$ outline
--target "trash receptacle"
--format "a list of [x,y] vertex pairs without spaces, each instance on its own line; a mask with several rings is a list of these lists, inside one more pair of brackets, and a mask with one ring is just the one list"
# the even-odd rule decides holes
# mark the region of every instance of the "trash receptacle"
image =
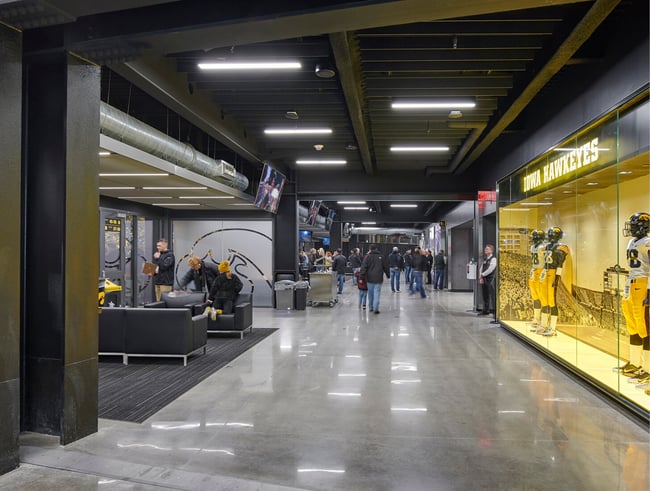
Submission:
[[307,303],[307,295],[309,287],[309,283],[306,281],[299,281],[295,283],[295,294],[294,298],[295,302],[295,310],[305,310]]
[[274,283],[275,299],[276,309],[285,310],[289,310],[294,308],[294,290],[295,282],[290,280],[281,280]]

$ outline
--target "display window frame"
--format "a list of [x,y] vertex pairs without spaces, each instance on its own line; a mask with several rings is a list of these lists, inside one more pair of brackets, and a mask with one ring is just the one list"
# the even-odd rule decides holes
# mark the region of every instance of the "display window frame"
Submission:
[[[629,241],[622,233],[626,221],[633,213],[650,211],[650,155],[649,146],[650,106],[647,86],[497,183],[497,317],[501,325],[626,408],[643,421],[650,422],[650,385],[643,386],[618,368],[639,357],[639,348],[630,345],[630,334],[622,304],[628,283]],[[650,373],[650,350],[644,350],[640,359]],[[534,247],[530,237],[535,229],[545,237]],[[646,329],[650,331],[649,321],[646,308]]]

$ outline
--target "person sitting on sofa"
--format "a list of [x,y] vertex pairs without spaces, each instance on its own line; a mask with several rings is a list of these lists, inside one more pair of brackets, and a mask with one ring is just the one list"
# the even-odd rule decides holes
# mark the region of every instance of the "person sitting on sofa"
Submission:
[[180,289],[185,289],[190,282],[194,282],[195,291],[205,291],[209,292],[215,280],[220,275],[217,265],[211,262],[207,262],[196,256],[193,255],[188,258],[187,263],[190,268],[179,282]]
[[229,314],[233,312],[234,301],[238,294],[244,286],[238,276],[232,273],[230,269],[230,261],[224,260],[219,265],[218,269],[220,273],[214,282],[208,296],[208,302],[212,307],[212,314],[214,317],[218,313]]

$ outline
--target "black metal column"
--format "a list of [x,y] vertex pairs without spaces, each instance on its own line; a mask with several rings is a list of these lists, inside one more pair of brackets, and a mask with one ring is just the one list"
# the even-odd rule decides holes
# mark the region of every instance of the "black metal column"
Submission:
[[21,182],[21,153],[22,43],[21,34],[0,24],[0,106],[2,110],[0,114],[0,173],[0,221],[3,230],[2,247],[0,258],[0,336],[0,423],[0,474],[6,473],[19,465],[20,367],[20,262],[21,240],[20,226]]
[[63,445],[97,431],[97,346],[97,282],[99,274],[98,208],[98,166],[100,69],[74,57],[62,49],[50,47],[57,42],[50,37],[44,41],[30,31],[25,34],[24,75],[24,292],[22,416],[21,430],[58,435]]
[[279,203],[278,212],[274,219],[273,234],[273,255],[274,281],[277,274],[293,274],[296,279],[298,278],[298,203],[294,183],[286,181],[282,196]]

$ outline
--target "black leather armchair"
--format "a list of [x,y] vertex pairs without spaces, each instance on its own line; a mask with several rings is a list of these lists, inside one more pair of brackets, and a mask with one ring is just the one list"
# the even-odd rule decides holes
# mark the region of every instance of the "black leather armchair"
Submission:
[[198,315],[202,313],[207,303],[207,294],[203,292],[167,292],[163,293],[160,301],[148,303],[143,306],[146,308],[187,308],[192,310],[193,315]]
[[252,332],[253,314],[253,292],[249,293],[240,293],[235,300],[234,304],[233,313],[217,315],[214,321],[208,315],[208,333],[238,333],[242,339],[246,330]]

